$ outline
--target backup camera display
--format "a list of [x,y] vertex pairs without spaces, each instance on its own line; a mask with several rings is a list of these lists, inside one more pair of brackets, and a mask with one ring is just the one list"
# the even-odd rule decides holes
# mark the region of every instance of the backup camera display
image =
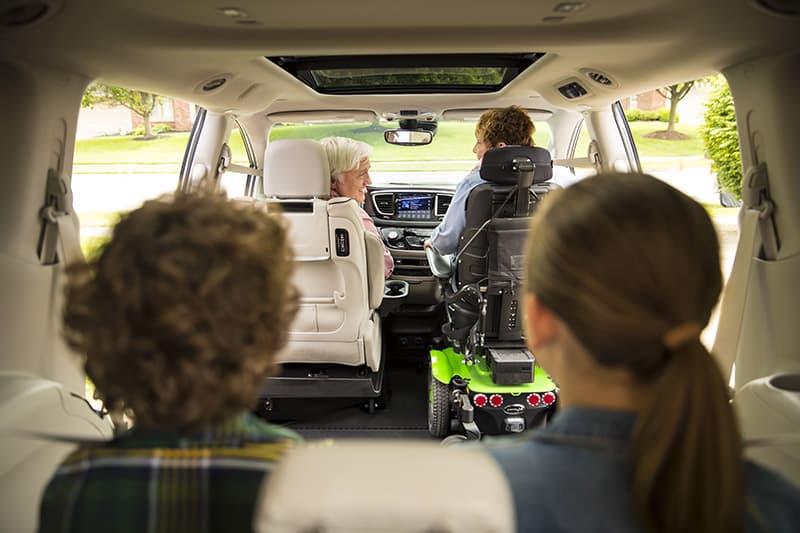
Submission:
[[397,194],[395,202],[396,206],[396,218],[401,219],[412,219],[427,220],[433,218],[433,196],[429,194]]

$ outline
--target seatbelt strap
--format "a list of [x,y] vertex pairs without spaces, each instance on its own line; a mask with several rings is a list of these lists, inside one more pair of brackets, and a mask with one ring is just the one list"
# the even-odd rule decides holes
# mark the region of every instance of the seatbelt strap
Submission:
[[230,148],[228,144],[224,143],[221,150],[220,156],[218,160],[218,166],[217,171],[219,175],[226,172],[230,172],[240,174],[263,177],[263,170],[258,168],[254,168],[247,166],[240,165],[232,163],[232,156]]
[[724,376],[729,377],[737,355],[739,342],[744,324],[744,317],[750,281],[751,266],[754,259],[776,260],[780,245],[774,218],[775,205],[771,198],[766,163],[760,162],[750,167],[744,175],[742,192],[743,202],[740,223],[740,235],[732,269],[726,285],[720,309],[719,324],[712,351],[721,366]]
[[758,256],[766,260],[776,260],[780,245],[774,218],[775,205],[771,198],[766,164],[762,162],[754,165],[746,172],[743,181],[744,187],[742,192],[744,205],[749,209],[757,210],[759,214],[758,227],[762,243],[762,248]]
[[599,173],[602,171],[602,159],[599,151],[599,147],[597,142],[593,140],[590,143],[587,150],[587,157],[577,158],[570,158],[554,159],[551,163],[555,166],[560,166],[572,168],[583,168],[592,169]]
[[43,220],[43,225],[39,248],[40,265],[49,265],[57,263],[64,265],[84,260],[83,253],[80,246],[79,229],[76,224],[76,219],[70,215],[73,211],[72,202],[72,195],[66,179],[51,168],[48,174],[45,204],[40,212],[40,216]]
[[725,287],[720,307],[718,326],[712,350],[726,379],[730,377],[737,353],[739,338],[741,334],[748,290],[752,261],[758,254],[761,243],[758,235],[759,211],[743,207],[740,216],[740,235],[731,272]]

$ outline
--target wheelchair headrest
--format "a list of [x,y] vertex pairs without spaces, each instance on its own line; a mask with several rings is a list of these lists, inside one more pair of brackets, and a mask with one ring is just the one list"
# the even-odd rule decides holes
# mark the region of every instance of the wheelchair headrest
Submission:
[[520,172],[518,168],[518,163],[534,163],[533,183],[542,183],[552,178],[552,157],[548,150],[540,147],[526,146],[507,146],[500,148],[496,148],[486,151],[483,157],[480,170],[481,179],[501,185],[517,185]]
[[314,197],[322,197],[327,198],[330,194],[331,180],[328,159],[324,149],[318,141],[310,139],[287,139],[270,142],[267,147],[264,159],[264,192],[267,197],[287,197],[291,198]]

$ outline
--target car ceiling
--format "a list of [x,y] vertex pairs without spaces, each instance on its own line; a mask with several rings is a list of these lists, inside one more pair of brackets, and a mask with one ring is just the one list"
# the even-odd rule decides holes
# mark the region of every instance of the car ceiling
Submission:
[[[559,1],[509,0],[500,4],[454,0],[386,2],[305,0],[301,3],[243,0],[5,0],[0,13],[17,4],[45,3],[49,9],[42,19],[28,24],[10,25],[7,16],[0,16],[0,52],[5,61],[53,68],[109,83],[187,99],[214,110],[242,114],[321,109],[371,109],[378,113],[405,107],[440,111],[450,108],[491,107],[514,103],[544,109],[558,107],[581,110],[606,105],[616,99],[670,83],[699,78],[752,58],[800,51],[800,19],[773,15],[758,7],[755,0],[590,0],[575,12],[559,12]],[[479,95],[381,95],[321,96],[272,64],[263,56],[440,53],[487,53],[491,52],[543,52],[547,55],[498,93]],[[590,90],[590,96],[569,102],[555,90],[562,82],[575,78]],[[612,78],[615,87],[601,87],[588,79],[581,69],[594,69]],[[200,87],[219,76],[228,80],[221,88],[206,93]],[[236,17],[223,14],[225,8],[241,11]]]

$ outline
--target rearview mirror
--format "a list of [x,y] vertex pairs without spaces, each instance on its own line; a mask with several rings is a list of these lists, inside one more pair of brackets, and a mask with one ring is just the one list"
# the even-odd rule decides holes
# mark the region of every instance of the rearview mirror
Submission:
[[409,146],[427,145],[431,143],[433,137],[432,132],[424,129],[418,129],[412,130],[404,129],[384,130],[384,138],[387,143],[396,145]]

